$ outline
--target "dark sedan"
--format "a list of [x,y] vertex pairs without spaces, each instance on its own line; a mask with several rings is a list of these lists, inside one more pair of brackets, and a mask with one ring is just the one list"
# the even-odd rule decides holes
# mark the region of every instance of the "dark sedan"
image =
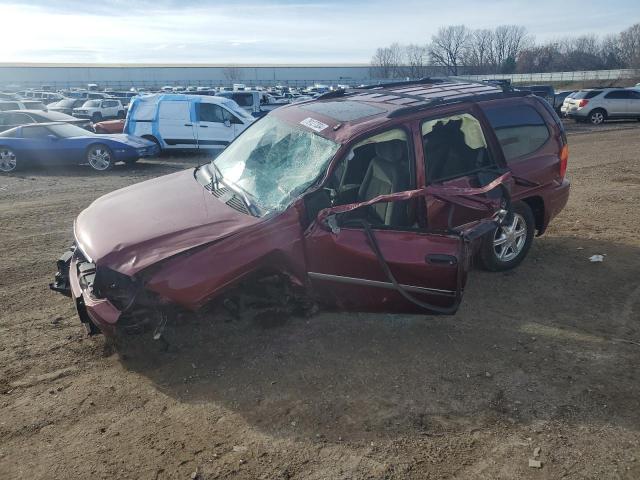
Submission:
[[49,123],[53,122],[60,123],[66,123],[78,126],[89,131],[94,131],[91,121],[84,119],[79,119],[63,113],[48,111],[48,112],[37,110],[17,110],[13,111],[0,112],[0,132],[5,131],[18,126],[40,123]]
[[48,105],[48,111],[54,111],[70,115],[72,114],[74,108],[80,108],[86,101],[85,99],[65,98],[65,99],[52,103]]
[[20,126],[0,133],[0,172],[9,173],[25,165],[37,163],[48,166],[54,164],[88,164],[95,170],[102,171],[110,169],[117,162],[132,164],[142,157],[150,157],[159,154],[159,148],[154,142],[130,135],[97,135],[74,125],[62,123],[50,123]]

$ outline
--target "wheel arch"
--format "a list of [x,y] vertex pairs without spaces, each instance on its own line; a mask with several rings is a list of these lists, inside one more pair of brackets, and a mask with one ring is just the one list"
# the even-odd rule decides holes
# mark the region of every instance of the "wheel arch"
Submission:
[[533,196],[522,199],[521,201],[527,204],[531,210],[533,214],[535,221],[535,225],[537,233],[536,235],[539,236],[543,234],[546,229],[545,220],[545,207],[543,198],[539,196]]
[[598,106],[589,111],[587,118],[589,118],[593,112],[600,111],[602,111],[606,120],[608,117],[608,112],[605,107]]

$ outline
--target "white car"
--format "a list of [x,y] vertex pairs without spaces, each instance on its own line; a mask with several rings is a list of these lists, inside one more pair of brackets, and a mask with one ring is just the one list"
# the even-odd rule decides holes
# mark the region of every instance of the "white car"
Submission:
[[0,111],[23,110],[42,110],[46,112],[47,108],[41,101],[35,100],[24,100],[0,100]]
[[251,124],[255,119],[233,101],[225,98],[211,96],[178,94],[154,94],[135,97],[131,102],[124,128],[124,133],[152,140],[163,150],[188,149],[222,150]]
[[107,119],[117,118],[121,119],[125,118],[125,109],[120,100],[116,99],[94,99],[86,101],[82,107],[76,108],[73,109],[73,116],[77,118],[86,118],[95,123]]

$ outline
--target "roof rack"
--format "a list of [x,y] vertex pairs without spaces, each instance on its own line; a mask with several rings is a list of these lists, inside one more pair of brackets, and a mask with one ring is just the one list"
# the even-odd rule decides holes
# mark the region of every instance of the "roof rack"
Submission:
[[431,84],[442,83],[445,81],[443,79],[427,77],[422,77],[424,78],[413,80],[408,80],[392,82],[375,84],[361,86],[356,88],[357,90],[364,89],[362,90],[379,89],[405,86]]
[[500,92],[478,95],[471,94],[466,96],[450,99],[444,98],[434,99],[422,104],[404,107],[390,112],[387,118],[392,118],[420,111],[437,106],[449,105],[458,103],[484,101],[506,98],[531,96],[531,92],[519,91],[511,91],[507,92]]

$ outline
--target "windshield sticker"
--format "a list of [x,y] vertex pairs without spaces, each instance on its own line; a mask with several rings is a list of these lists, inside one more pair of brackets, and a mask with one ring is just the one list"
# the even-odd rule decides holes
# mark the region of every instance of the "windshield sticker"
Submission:
[[327,128],[329,126],[328,125],[321,122],[310,117],[307,117],[307,118],[301,121],[300,124],[305,126],[317,132],[319,132]]

